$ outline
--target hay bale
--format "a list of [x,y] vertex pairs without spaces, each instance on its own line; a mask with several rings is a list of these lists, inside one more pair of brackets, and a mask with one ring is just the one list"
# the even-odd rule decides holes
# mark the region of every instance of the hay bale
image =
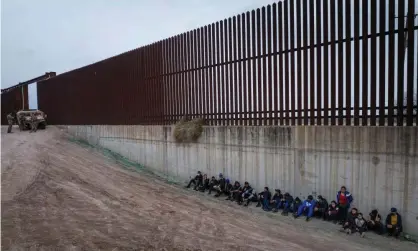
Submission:
[[205,124],[205,120],[201,118],[197,118],[190,120],[189,120],[185,117],[184,117],[178,121],[175,125],[173,133],[173,136],[176,142],[181,143],[185,143],[196,142],[199,138],[201,135],[203,131],[203,125]]

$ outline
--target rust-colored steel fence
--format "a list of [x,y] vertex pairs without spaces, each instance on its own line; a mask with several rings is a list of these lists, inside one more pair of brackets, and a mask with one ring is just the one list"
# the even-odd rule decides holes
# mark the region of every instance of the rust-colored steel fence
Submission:
[[239,15],[122,54],[41,82],[38,86],[38,102],[40,109],[46,112],[51,124],[172,124],[184,116],[206,118],[209,125],[385,125],[392,126],[415,125],[418,116],[416,103],[418,94],[417,81],[418,35],[415,14],[415,0],[334,0],[287,0]]
[[3,125],[7,125],[8,123],[7,118],[7,114],[14,112],[16,112],[22,109],[27,109],[29,108],[28,99],[28,85],[24,85],[19,87],[4,91],[1,95],[1,124]]

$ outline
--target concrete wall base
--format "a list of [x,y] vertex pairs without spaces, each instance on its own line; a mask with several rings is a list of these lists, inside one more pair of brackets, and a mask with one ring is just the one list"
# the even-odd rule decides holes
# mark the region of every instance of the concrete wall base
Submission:
[[94,145],[99,145],[164,174],[186,181],[199,170],[211,176],[222,173],[232,180],[247,181],[259,191],[265,186],[280,189],[305,199],[309,194],[325,196],[329,202],[335,199],[337,190],[344,184],[354,196],[354,205],[367,215],[372,209],[377,208],[385,217],[391,207],[397,207],[403,218],[405,231],[418,237],[418,127],[314,127],[206,127],[198,143],[182,144],[175,143],[172,136],[173,126],[118,126],[96,125],[93,126],[63,126],[69,133]]

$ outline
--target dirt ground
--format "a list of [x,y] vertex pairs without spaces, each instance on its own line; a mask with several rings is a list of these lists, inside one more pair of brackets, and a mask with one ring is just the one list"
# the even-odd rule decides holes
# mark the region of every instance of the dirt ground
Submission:
[[20,132],[15,128],[13,134],[7,134],[5,126],[1,128],[1,244],[2,250],[214,250],[364,250],[418,250],[417,245],[409,242],[395,240],[368,233],[364,239],[356,235],[348,236],[338,231],[338,226],[316,220],[306,222],[302,219],[295,219],[271,213],[266,213],[253,205],[247,208],[197,192],[186,190],[179,185],[171,184],[144,171],[132,171],[121,165],[99,150],[69,141],[68,136],[55,127],[51,126],[36,133]]

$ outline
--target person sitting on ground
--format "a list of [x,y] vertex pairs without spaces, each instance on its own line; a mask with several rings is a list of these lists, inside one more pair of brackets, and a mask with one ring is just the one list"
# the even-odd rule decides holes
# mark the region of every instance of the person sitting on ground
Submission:
[[268,187],[264,187],[264,191],[260,193],[259,194],[259,199],[258,203],[256,207],[260,207],[262,204],[262,209],[266,211],[270,210],[269,209],[269,203],[271,199],[271,194]]
[[347,231],[350,229],[350,232],[355,226],[355,219],[356,219],[358,215],[358,211],[357,208],[352,208],[350,213],[348,215],[346,220],[343,224],[343,230],[344,230],[348,233]]
[[208,177],[207,178],[207,174],[204,174],[203,176],[203,180],[202,184],[198,189],[199,191],[204,192],[208,189],[209,189],[209,183],[210,181]]
[[302,202],[299,197],[296,197],[292,203],[291,203],[289,208],[289,212],[292,212],[293,214],[297,213],[298,208],[299,208],[302,203]]
[[347,191],[345,186],[343,186],[339,189],[341,190],[337,192],[336,200],[338,204],[339,210],[338,220],[342,223],[346,222],[348,214],[348,211],[350,207],[350,205],[353,201],[353,198],[351,194]]
[[251,195],[253,191],[253,189],[249,184],[247,181],[244,184],[244,186],[241,191],[241,193],[238,199],[237,203],[240,205],[241,205],[243,201],[248,199]]
[[219,197],[222,193],[225,193],[227,184],[226,183],[226,179],[224,178],[222,173],[219,174],[219,179],[217,183],[219,184],[215,185],[214,186],[214,190],[218,191],[217,192],[215,195],[215,197]]
[[[284,196],[281,202],[283,204],[283,208],[282,215],[287,216],[290,210],[290,208],[293,203],[293,198],[287,191],[284,195]],[[297,199],[299,199],[298,197]]]
[[346,231],[348,235],[349,234],[357,232],[362,236],[360,237],[364,237],[367,230],[367,223],[365,219],[363,217],[362,213],[358,213],[356,218],[354,219],[354,223],[349,226]]
[[384,228],[381,222],[381,218],[382,219],[379,213],[378,214],[378,210],[375,209],[371,211],[371,212],[369,215],[369,220],[367,220],[368,229],[380,235],[383,234]]
[[337,217],[339,208],[338,207],[336,201],[332,201],[330,205],[329,205],[327,210],[325,214],[323,219],[328,221],[332,221],[334,223],[338,222],[337,221]]
[[316,206],[316,201],[314,200],[312,195],[309,195],[307,199],[300,205],[297,212],[294,216],[294,218],[298,218],[299,217],[303,214],[307,216],[305,221],[309,221],[312,217],[314,212],[315,204]]
[[209,181],[208,190],[209,191],[208,194],[211,194],[212,191],[215,190],[215,185],[216,187],[219,183],[218,184],[218,180],[216,180],[215,176],[212,176],[211,180]]
[[239,182],[237,181],[236,180],[229,195],[226,199],[226,200],[230,200],[233,201],[237,199],[241,191],[241,186]]
[[314,209],[314,215],[315,217],[320,219],[321,218],[323,219],[326,212],[328,208],[328,204],[327,200],[320,195],[317,198],[316,205]]
[[391,208],[391,213],[389,214],[388,215],[386,219],[386,228],[389,236],[393,236],[396,238],[398,238],[403,230],[402,223],[401,215],[398,213],[396,208]]
[[186,187],[186,188],[190,188],[191,184],[194,184],[194,190],[198,190],[196,189],[203,184],[203,177],[200,171],[198,171],[196,176],[194,177],[196,178],[191,179],[189,183]]
[[269,203],[274,205],[273,212],[278,212],[278,211],[281,207],[283,203],[282,202],[283,198],[283,194],[282,194],[280,189],[275,189],[275,193]]
[[257,192],[253,189],[253,190],[250,196],[245,200],[244,205],[244,206],[248,206],[250,202],[257,202],[259,201]]

